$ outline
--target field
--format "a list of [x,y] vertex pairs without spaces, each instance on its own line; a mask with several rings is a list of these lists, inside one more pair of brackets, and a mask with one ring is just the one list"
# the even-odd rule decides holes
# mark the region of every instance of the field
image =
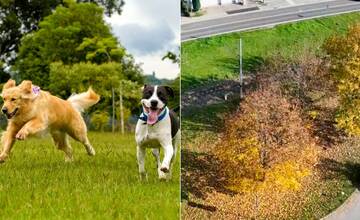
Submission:
[[187,88],[198,86],[209,81],[221,79],[230,79],[238,76],[238,71],[239,38],[243,38],[244,68],[246,72],[250,72],[265,62],[267,58],[277,55],[290,59],[304,52],[317,53],[321,53],[320,47],[324,40],[334,33],[344,33],[349,25],[360,21],[360,13],[351,13],[349,14],[311,20],[295,23],[276,26],[275,28],[246,32],[241,32],[229,34],[182,43],[182,89],[186,91]]
[[157,178],[155,160],[148,149],[146,165],[148,176],[148,182],[139,182],[136,159],[136,148],[133,134],[90,133],[89,138],[97,153],[94,157],[87,156],[84,147],[73,141],[70,141],[74,150],[74,162],[65,164],[63,152],[56,149],[49,137],[42,139],[31,139],[15,144],[10,160],[0,166],[0,215],[2,219],[179,219],[179,154],[173,169],[173,179],[168,182],[160,182]]
[[[183,147],[182,152],[182,213],[185,218],[210,218],[211,216],[230,215],[239,211],[236,204],[241,202],[241,194],[234,195],[228,192],[223,180],[218,181],[218,163],[212,153],[212,148],[219,147],[210,145],[220,139],[219,135],[223,130],[223,120],[230,117],[239,106],[240,100],[235,96],[231,99],[224,100],[224,95],[230,93],[238,94],[236,89],[239,65],[238,60],[238,39],[242,37],[244,45],[244,67],[247,80],[252,78],[258,69],[262,68],[268,64],[270,60],[278,57],[291,64],[293,60],[299,60],[302,56],[312,54],[322,58],[323,53],[321,46],[326,38],[336,33],[344,34],[349,26],[360,21],[360,12],[282,25],[269,29],[228,34],[182,43],[182,103],[183,107],[182,116]],[[320,219],[342,204],[345,200],[359,185],[360,139],[349,139],[339,144],[334,144],[331,148],[321,149],[321,159],[309,187],[296,195],[299,202],[292,204],[285,204],[283,210],[289,214],[285,219]],[[295,209],[299,207],[297,211],[291,214],[289,210]]]

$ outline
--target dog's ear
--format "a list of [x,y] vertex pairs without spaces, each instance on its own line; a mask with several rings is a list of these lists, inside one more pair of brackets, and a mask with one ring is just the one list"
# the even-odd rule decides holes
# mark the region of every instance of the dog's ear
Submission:
[[17,86],[16,85],[16,84],[15,80],[10,79],[4,84],[3,89],[4,90]]
[[37,97],[39,90],[35,89],[39,87],[34,87],[31,81],[27,80],[24,80],[19,86],[19,88],[23,91],[22,98],[27,99],[33,99]]
[[142,91],[144,91],[147,86],[149,85],[145,84],[144,84],[142,88]]
[[19,86],[19,88],[20,88],[25,92],[31,92],[32,84],[32,82],[28,80],[24,80],[24,82],[23,80]]
[[172,88],[168,86],[164,86],[164,88],[165,88],[167,92],[170,97],[174,98],[174,92]]

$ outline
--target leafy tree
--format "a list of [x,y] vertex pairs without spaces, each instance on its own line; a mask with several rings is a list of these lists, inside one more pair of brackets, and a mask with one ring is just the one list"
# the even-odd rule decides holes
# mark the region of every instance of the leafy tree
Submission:
[[104,131],[105,126],[106,126],[109,121],[109,114],[106,112],[99,111],[95,111],[92,115],[91,120],[92,124],[96,130]]
[[180,64],[180,60],[178,56],[174,53],[170,51],[168,51],[162,58],[162,60],[168,59],[172,61],[174,63]]
[[119,47],[116,39],[113,37],[103,38],[96,37],[92,38],[84,38],[83,42],[81,43],[77,49],[79,51],[83,52],[85,56],[86,61],[88,61],[99,64],[106,62],[113,61],[121,62],[121,61],[125,54],[125,50],[123,47]]
[[345,36],[332,36],[325,42],[324,47],[325,50],[330,57],[333,75],[337,82],[338,91],[340,96],[340,107],[336,119],[338,126],[343,129],[348,133],[352,135],[360,135],[360,23],[351,27],[350,28]]
[[221,159],[224,172],[228,178],[228,187],[234,190],[242,192],[255,191],[277,187],[284,190],[297,190],[301,185],[302,178],[309,175],[310,169],[316,158],[315,143],[311,136],[310,130],[305,127],[298,108],[281,95],[280,87],[272,85],[265,85],[263,89],[253,92],[247,96],[241,104],[240,110],[233,114],[233,117],[225,122],[225,131],[221,139],[221,147],[216,148],[216,155]]
[[77,50],[85,38],[101,37],[106,38],[112,37],[108,26],[104,23],[103,16],[103,10],[94,4],[86,3],[81,4],[71,3],[66,7],[60,6],[56,8],[53,14],[45,18],[40,24],[40,29],[32,34],[26,36],[22,39],[22,43],[15,66],[15,69],[21,73],[20,79],[32,79],[35,83],[45,87],[48,83],[49,66],[51,62],[60,61],[66,64],[79,63],[77,62],[86,61],[86,57],[82,51]]
[[[20,43],[20,39],[25,35],[31,32],[39,29],[39,22],[43,20],[46,16],[50,15],[55,8],[60,5],[66,5],[66,3],[71,3],[71,1],[55,0],[39,0],[25,1],[5,0],[0,2],[0,33],[2,33],[0,36],[0,60],[5,61],[9,65],[13,65]],[[77,0],[78,3],[83,2],[87,2],[94,3],[103,7],[106,15],[110,16],[114,13],[121,13],[121,9],[124,4],[124,0]]]
[[[175,78],[177,79],[172,80],[169,86],[174,90],[174,99],[171,99],[169,103],[170,108],[175,109],[179,107],[180,103],[180,77]],[[180,66],[180,59],[178,55],[177,54],[170,51],[168,51],[162,58],[162,60],[168,59],[177,64]],[[153,77],[155,77],[154,74]]]
[[[58,6],[52,15],[45,18],[39,25],[39,29],[31,34],[23,37],[18,57],[14,68],[18,73],[17,77],[21,80],[24,79],[29,79],[39,86],[65,98],[74,93],[85,91],[89,86],[93,86],[97,93],[102,96],[101,102],[90,110],[90,112],[97,110],[102,113],[107,112],[113,115],[112,121],[115,121],[116,100],[121,97],[122,103],[121,108],[122,110],[121,119],[125,119],[124,114],[128,110],[134,111],[134,106],[138,106],[138,100],[139,96],[134,97],[143,81],[140,67],[135,62],[132,56],[126,53],[126,50],[117,41],[112,35],[109,28],[105,23],[103,19],[103,10],[94,4],[88,3],[84,3],[78,4],[72,1],[67,1],[67,7],[62,6]],[[130,85],[131,83],[133,91],[127,91],[128,86],[122,87],[122,85]],[[98,123],[102,115],[97,115]],[[120,94],[120,88],[124,88]],[[116,91],[114,95],[112,91]]]
[[20,43],[20,40],[23,35],[37,29],[39,21],[43,19],[46,16],[50,14],[53,9],[63,1],[59,0],[44,0],[22,1],[8,0],[6,1],[0,1],[0,32],[2,33],[0,36],[0,52],[1,56],[0,59],[3,61],[10,59],[12,63],[14,57]]
[[116,39],[114,37],[104,38],[100,38],[97,37],[93,38],[85,38],[81,45],[76,49],[82,53],[81,57],[85,57],[85,60],[88,61],[99,64],[107,62],[117,62],[122,64],[123,69],[122,73],[125,78],[132,81],[142,84],[143,82],[142,70],[140,66],[136,64],[132,55],[126,53],[126,50],[118,44]]
[[78,63],[73,65],[65,65],[60,62],[56,62],[51,64],[50,69],[49,85],[49,89],[52,93],[57,94],[64,98],[66,98],[73,93],[77,93],[82,91],[86,91],[89,86],[92,86],[96,92],[100,94],[103,97],[111,97],[111,88],[118,88],[120,84],[120,80],[123,76],[122,75],[122,68],[121,64],[117,63],[105,63],[100,65],[87,62]]
[[23,79],[30,79],[47,90],[49,82],[50,63],[59,61],[66,65],[70,65],[75,63],[91,61],[98,64],[111,61],[122,62],[125,75],[132,80],[137,80],[141,82],[141,70],[135,66],[131,56],[127,55],[125,50],[110,33],[110,29],[105,23],[103,19],[103,10],[95,4],[87,3],[77,4],[73,2],[69,2],[67,7],[60,6],[56,8],[53,14],[45,18],[40,24],[40,29],[32,34],[26,36],[22,39],[22,43],[14,69],[19,73],[18,78]]
[[168,85],[173,89],[174,93],[174,99],[171,99],[169,102],[169,107],[172,109],[177,109],[180,105],[180,77],[175,78],[177,79],[172,80],[172,82]]
[[[98,64],[88,62],[84,62],[71,65],[66,65],[60,62],[55,62],[50,65],[49,89],[53,94],[57,94],[64,98],[68,98],[71,94],[86,91],[89,86],[92,86],[97,93],[101,95],[102,100],[95,108],[98,110],[111,112],[112,89],[114,88],[116,101],[120,95],[120,87],[122,90],[124,112],[128,109],[135,112],[137,109],[140,96],[140,89],[141,85],[136,82],[128,80],[123,73],[123,68],[121,64],[113,62]],[[113,103],[117,106],[121,104]]]
[[2,68],[4,64],[4,63],[0,61],[0,82],[6,82],[10,77],[11,76],[2,69]]
[[106,16],[107,15],[110,16],[115,13],[121,14],[122,10],[123,5],[124,7],[125,2],[122,0],[77,0],[77,2],[86,2],[95,3],[104,7]]
[[[136,84],[138,83],[127,80],[121,80],[120,83],[118,92],[119,96],[119,114],[117,118],[119,119],[120,123],[120,129],[121,133],[124,133],[125,127],[125,123],[130,116],[131,112],[130,110],[132,106],[137,106],[141,96],[139,84]],[[126,106],[126,104],[123,99],[128,99],[128,100],[132,99],[133,101],[130,105]]]
[[140,64],[136,64],[134,59],[132,55],[130,54],[126,54],[123,59],[122,63],[123,69],[123,73],[126,78],[131,81],[136,82],[139,84],[143,84],[144,82],[144,78],[142,74],[142,70]]

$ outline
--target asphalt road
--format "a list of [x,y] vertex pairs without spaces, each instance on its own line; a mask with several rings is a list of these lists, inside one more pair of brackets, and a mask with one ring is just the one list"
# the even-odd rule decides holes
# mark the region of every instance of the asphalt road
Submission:
[[245,13],[241,13],[230,15],[224,17],[208,20],[184,24],[181,27],[181,40],[186,41],[227,33],[272,26],[278,24],[326,16],[356,11],[360,11],[360,1],[348,0],[338,0],[312,4],[293,6],[269,10],[259,10]]

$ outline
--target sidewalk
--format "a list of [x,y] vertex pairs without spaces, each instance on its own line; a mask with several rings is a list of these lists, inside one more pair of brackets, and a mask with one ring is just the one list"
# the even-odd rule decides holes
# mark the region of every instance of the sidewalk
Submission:
[[269,10],[274,9],[294,6],[299,5],[303,5],[316,3],[334,1],[332,0],[264,0],[264,4],[256,0],[247,0],[247,5],[234,4],[230,3],[219,5],[215,5],[202,8],[203,15],[194,17],[181,17],[181,24],[187,24],[201,21],[214,19],[222,17],[230,16],[235,14],[244,13],[250,13],[255,12],[261,10]]
[[359,190],[356,189],[350,197],[338,208],[333,212],[327,216],[320,220],[359,220],[360,218],[360,194]]

